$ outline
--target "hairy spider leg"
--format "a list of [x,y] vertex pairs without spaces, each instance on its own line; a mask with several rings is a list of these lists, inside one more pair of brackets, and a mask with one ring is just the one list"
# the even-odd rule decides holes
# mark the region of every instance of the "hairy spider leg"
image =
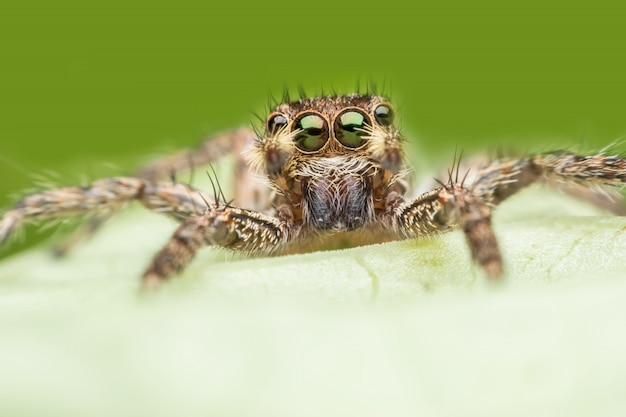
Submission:
[[[234,195],[233,201],[239,206],[261,211],[267,211],[271,206],[271,189],[259,180],[250,170],[245,159],[245,155],[253,145],[256,134],[251,128],[239,128],[212,135],[204,139],[194,148],[180,151],[171,155],[159,158],[141,167],[135,172],[134,177],[150,181],[162,181],[170,177],[175,184],[177,174],[192,171],[192,176],[195,169],[217,161],[223,157],[232,154],[235,158]],[[110,207],[93,214],[87,223],[71,234],[53,248],[55,255],[60,257],[64,256],[77,246],[95,235],[100,229],[122,206]]]
[[114,177],[95,181],[87,187],[66,187],[48,190],[27,196],[6,212],[0,220],[0,245],[6,243],[23,222],[62,218],[76,216],[94,216],[98,219],[106,217],[115,212],[131,201],[136,200],[152,211],[163,213],[179,222],[204,212],[207,208],[207,197],[200,191],[190,186],[168,182],[152,182],[136,178],[124,177]]

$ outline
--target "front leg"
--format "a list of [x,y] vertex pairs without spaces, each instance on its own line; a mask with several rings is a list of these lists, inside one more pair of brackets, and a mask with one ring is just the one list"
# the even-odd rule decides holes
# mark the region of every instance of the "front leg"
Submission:
[[143,276],[143,288],[153,288],[157,286],[163,281],[180,272],[191,262],[198,250],[204,246],[215,245],[240,252],[267,255],[273,254],[283,247],[291,236],[297,234],[297,230],[285,220],[238,208],[227,206],[219,206],[213,205],[204,214],[191,217],[178,228],[165,246],[153,259]]
[[[219,133],[206,138],[195,148],[181,151],[172,155],[159,158],[142,167],[135,173],[135,177],[144,181],[152,183],[172,177],[179,173],[195,169],[217,161],[224,156],[231,154],[235,156],[236,172],[234,180],[234,202],[239,206],[260,211],[267,210],[271,205],[271,190],[264,184],[256,180],[255,176],[246,165],[245,154],[254,143],[256,136],[253,130],[249,128],[240,128]],[[62,257],[78,244],[92,237],[111,216],[116,213],[112,210],[104,216],[98,216],[93,219],[84,227],[80,229],[55,248],[55,254]]]
[[399,204],[392,211],[392,225],[395,231],[406,238],[412,238],[426,236],[446,232],[460,227],[464,233],[470,249],[472,257],[484,270],[489,278],[499,278],[502,274],[502,260],[497,241],[491,226],[491,207],[461,184],[449,183],[443,186],[426,193],[413,200]]

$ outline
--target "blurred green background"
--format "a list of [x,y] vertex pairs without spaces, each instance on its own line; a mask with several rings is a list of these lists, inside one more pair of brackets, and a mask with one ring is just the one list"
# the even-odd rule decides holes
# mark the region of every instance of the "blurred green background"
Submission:
[[621,139],[626,132],[625,26],[623,6],[597,2],[592,5],[530,1],[518,5],[501,2],[417,2],[413,4],[366,2],[346,4],[326,1],[277,3],[205,2],[87,2],[65,1],[1,2],[0,13],[0,208],[16,201],[11,195],[34,186],[33,175],[43,175],[60,184],[73,184],[85,178],[123,174],[150,156],[193,144],[209,132],[249,123],[253,112],[265,112],[268,94],[280,95],[284,87],[295,89],[301,84],[313,94],[331,86],[342,92],[350,92],[358,79],[388,85],[400,110],[403,126],[419,143],[419,151],[437,161],[450,161],[456,146],[471,151],[485,146],[543,150],[580,144],[594,150]]

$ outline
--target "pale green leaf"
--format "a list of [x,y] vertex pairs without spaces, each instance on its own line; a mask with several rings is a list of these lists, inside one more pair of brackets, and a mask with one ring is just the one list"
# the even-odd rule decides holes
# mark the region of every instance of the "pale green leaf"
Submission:
[[345,250],[263,259],[244,259],[208,248],[202,251],[186,273],[149,297],[137,293],[141,272],[175,227],[170,221],[136,208],[115,218],[99,235],[63,260],[53,259],[45,246],[0,262],[0,415],[93,416],[205,416],[210,415],[305,416],[351,415],[366,416],[461,415],[492,416],[615,415],[626,406],[626,336],[626,275],[623,271],[626,221],[546,191],[525,192],[503,205],[493,220],[506,262],[507,278],[499,285],[492,285],[470,261],[462,234],[454,233],[436,238],[389,243]]

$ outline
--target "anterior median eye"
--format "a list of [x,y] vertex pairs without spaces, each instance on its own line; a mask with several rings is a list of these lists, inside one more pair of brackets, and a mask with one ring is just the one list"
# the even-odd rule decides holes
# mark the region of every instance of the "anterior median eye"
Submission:
[[294,130],[299,130],[294,139],[297,147],[306,152],[310,152],[318,150],[322,148],[328,139],[328,127],[326,122],[320,115],[314,114],[306,114],[299,117],[294,124]]
[[369,120],[365,114],[356,110],[349,110],[342,113],[336,118],[334,127],[337,140],[343,145],[350,148],[358,148],[367,141],[364,137],[368,134],[364,131],[365,125],[369,123]]

